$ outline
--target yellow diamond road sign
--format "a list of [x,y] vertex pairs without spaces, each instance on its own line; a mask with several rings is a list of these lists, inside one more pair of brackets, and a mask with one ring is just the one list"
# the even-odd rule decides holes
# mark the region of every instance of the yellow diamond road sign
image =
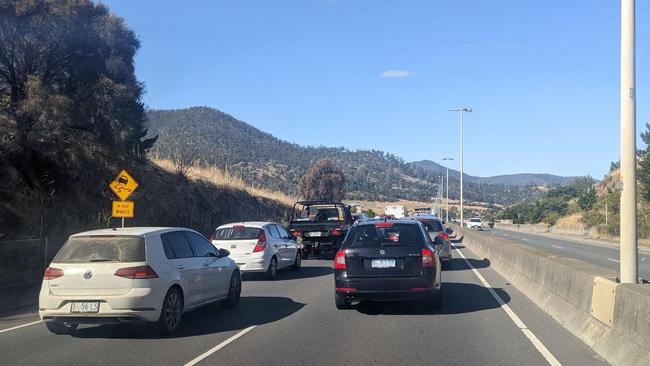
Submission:
[[139,184],[129,175],[127,171],[123,170],[118,174],[115,180],[110,183],[109,186],[114,193],[123,201],[124,201],[135,191]]
[[134,201],[112,201],[112,217],[119,218],[134,218]]

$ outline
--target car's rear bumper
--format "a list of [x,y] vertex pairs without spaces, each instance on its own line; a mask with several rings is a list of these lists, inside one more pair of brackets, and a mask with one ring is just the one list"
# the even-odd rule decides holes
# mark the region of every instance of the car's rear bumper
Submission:
[[[73,295],[55,295],[50,292],[48,286],[43,286],[39,295],[39,317],[43,320],[63,319],[80,323],[110,323],[133,322],[153,322],[158,320],[160,316],[160,310],[163,300],[162,296],[157,296],[152,289],[144,288],[134,288],[126,294],[113,296]],[[80,301],[91,302],[99,302],[99,311],[95,313],[72,313],[72,303]]]
[[238,264],[239,268],[242,273],[247,272],[266,272],[268,269],[271,260],[266,258],[263,253],[258,254],[256,253],[251,254],[233,255],[229,256]]
[[407,300],[425,298],[431,296],[434,292],[439,290],[439,286],[436,286],[434,274],[421,277],[387,278],[383,277],[373,278],[342,278],[338,275],[335,281],[335,292],[339,295],[345,296],[351,299],[366,300],[381,300],[386,301]]

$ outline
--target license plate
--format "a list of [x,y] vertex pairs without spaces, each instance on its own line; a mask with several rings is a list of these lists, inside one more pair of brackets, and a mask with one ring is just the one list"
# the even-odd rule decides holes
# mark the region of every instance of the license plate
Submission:
[[307,236],[312,237],[319,237],[321,236],[321,232],[309,232],[308,231]]
[[395,259],[373,259],[371,262],[371,267],[374,268],[395,268]]
[[71,312],[76,313],[97,313],[99,310],[99,302],[72,302]]

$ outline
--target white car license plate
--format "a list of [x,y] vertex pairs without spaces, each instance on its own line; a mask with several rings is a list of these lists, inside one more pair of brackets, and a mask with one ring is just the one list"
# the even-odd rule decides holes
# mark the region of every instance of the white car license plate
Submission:
[[72,302],[71,312],[76,313],[97,313],[99,310],[99,302]]
[[308,231],[307,236],[312,237],[319,237],[321,236],[321,232],[309,232]]
[[371,267],[374,268],[395,268],[395,259],[373,259],[371,262]]

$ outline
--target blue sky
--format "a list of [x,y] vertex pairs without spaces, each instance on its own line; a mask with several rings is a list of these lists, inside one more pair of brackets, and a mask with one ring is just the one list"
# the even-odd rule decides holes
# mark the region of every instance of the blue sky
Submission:
[[[425,159],[440,161],[443,156],[455,156],[457,168],[459,152],[458,115],[447,110],[464,104],[475,109],[465,120],[465,172],[480,176],[525,172],[602,177],[612,160],[618,160],[619,138],[619,1],[607,0],[538,1],[492,0],[403,1],[323,0],[268,1],[226,0],[185,1],[145,0],[113,0],[104,2],[134,30],[143,44],[136,60],[136,74],[146,85],[145,104],[150,108],[180,108],[201,105],[217,108],[280,138],[305,145],[344,146],[353,149],[376,149],[391,152],[409,161]],[[650,119],[650,1],[637,1],[637,111],[638,133]]]

